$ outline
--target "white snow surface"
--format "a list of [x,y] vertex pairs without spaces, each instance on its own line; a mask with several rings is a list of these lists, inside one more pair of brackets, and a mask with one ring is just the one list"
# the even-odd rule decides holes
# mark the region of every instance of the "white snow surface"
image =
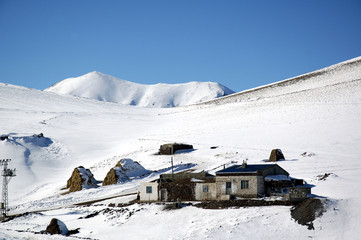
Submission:
[[103,101],[119,103],[130,105],[146,107],[172,107],[188,105],[206,101],[234,93],[233,91],[217,83],[211,82],[192,82],[181,84],[165,84],[161,83],[153,85],[147,85],[139,84],[127,81],[108,75],[94,71],[79,77],[65,79],[44,90],[46,91],[93,99]]
[[[17,168],[17,176],[10,181],[9,188],[10,215],[36,211],[0,224],[0,239],[64,239],[66,237],[35,234],[45,229],[50,220],[55,217],[63,221],[70,230],[79,228],[79,233],[70,236],[65,239],[119,239],[120,236],[125,239],[358,239],[361,234],[359,226],[361,217],[361,127],[361,57],[325,69],[281,82],[236,94],[203,104],[174,108],[143,108],[68,96],[0,83],[0,134],[9,134],[9,139],[0,142],[1,158],[11,158],[8,168]],[[175,172],[187,169],[198,171],[205,170],[212,174],[226,166],[240,164],[245,160],[250,164],[264,163],[273,148],[281,149],[286,159],[277,163],[294,177],[303,179],[313,186],[311,193],[327,200],[327,211],[314,221],[315,230],[309,230],[292,219],[289,206],[255,207],[232,209],[206,210],[191,206],[164,212],[162,204],[135,204],[124,208],[120,207],[108,208],[109,203],[125,203],[134,199],[139,188],[139,182],[155,180],[162,173],[171,173],[170,156],[155,155],[160,145],[169,142],[182,142],[194,145],[194,151],[174,154]],[[122,158],[128,158],[138,162],[152,173],[114,185],[88,189],[64,195],[62,190],[74,168],[81,165],[91,170],[96,179],[103,179],[108,171]],[[74,204],[102,200],[92,205],[77,206]],[[333,173],[324,180],[319,180],[319,175]],[[37,138],[34,134],[44,133],[44,138]],[[306,152],[314,154],[305,157],[300,155]]]

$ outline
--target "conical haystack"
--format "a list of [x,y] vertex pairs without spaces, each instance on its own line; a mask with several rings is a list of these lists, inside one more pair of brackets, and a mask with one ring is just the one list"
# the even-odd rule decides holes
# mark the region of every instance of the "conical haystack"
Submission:
[[285,160],[285,158],[281,150],[282,149],[273,149],[271,152],[269,159],[269,161],[274,162],[281,160]]
[[114,168],[112,168],[107,174],[102,184],[104,186],[108,185],[115,184],[118,182],[118,177]]
[[68,230],[65,224],[61,221],[59,219],[53,218],[50,222],[46,229],[46,233],[53,234],[57,234],[66,235],[68,234]]
[[80,167],[75,168],[70,178],[68,179],[67,184],[67,188],[69,188],[69,192],[73,192],[82,190],[84,188],[88,188],[97,187],[97,181],[89,169],[86,169],[82,166],[78,166]]
[[105,178],[102,184],[103,186],[108,185],[114,184],[130,180],[131,178],[138,177],[145,174],[150,172],[151,171],[147,170],[137,162],[130,159],[122,159],[111,169],[110,169]]

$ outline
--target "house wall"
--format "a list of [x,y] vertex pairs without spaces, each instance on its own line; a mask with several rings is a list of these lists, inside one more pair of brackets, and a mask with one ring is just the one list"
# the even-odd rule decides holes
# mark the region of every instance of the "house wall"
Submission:
[[[258,194],[263,194],[264,192],[264,187],[263,178],[262,176],[250,175],[245,175],[241,176],[216,176],[216,195],[217,199],[221,199],[219,200],[230,198],[224,195],[233,195],[239,197],[257,197]],[[243,180],[248,180],[249,182],[248,189],[241,189],[241,181]],[[226,182],[231,182],[231,190],[230,194],[226,193]]]
[[[143,182],[141,183],[140,184],[140,191],[139,189],[140,195],[140,201],[158,201],[158,183],[156,182]],[[146,193],[146,187],[148,186],[152,187],[152,193]]]
[[[195,199],[199,201],[214,200],[216,200],[216,183],[197,183],[195,187]],[[208,192],[203,192],[203,188],[204,186],[208,186]]]
[[165,201],[176,201],[180,200],[185,201],[194,201],[195,199],[195,186],[196,184],[192,182],[187,181],[185,182],[177,182],[161,183],[160,187],[160,191],[164,191],[164,199],[160,199],[160,200]]
[[264,195],[266,190],[264,178],[263,176],[257,176],[257,195]]
[[311,194],[311,188],[307,187],[290,187],[289,190],[289,197],[290,201],[294,203],[301,202],[305,199],[307,198],[308,194]]

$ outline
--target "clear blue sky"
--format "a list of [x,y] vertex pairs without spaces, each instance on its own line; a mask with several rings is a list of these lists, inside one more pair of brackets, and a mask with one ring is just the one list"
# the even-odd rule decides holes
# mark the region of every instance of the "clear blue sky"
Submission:
[[338,0],[287,0],[283,1],[209,0],[128,0],[0,0],[0,82],[40,89],[44,89],[65,78],[79,76],[92,71],[98,71],[123,79],[143,84],[168,83],[179,83],[191,81],[208,81],[219,82],[235,91],[239,91],[292,77],[356,57],[361,56],[361,0]]

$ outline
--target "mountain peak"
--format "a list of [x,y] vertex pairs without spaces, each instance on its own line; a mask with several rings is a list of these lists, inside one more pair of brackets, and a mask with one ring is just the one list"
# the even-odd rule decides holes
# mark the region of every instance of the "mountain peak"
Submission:
[[133,105],[145,107],[172,107],[188,105],[206,101],[234,93],[235,92],[217,83],[211,82],[190,82],[182,84],[170,84],[160,83],[153,85],[145,85],[131,82],[114,77],[97,71],[93,71],[79,77],[66,79],[44,90],[45,91],[54,92],[60,94],[64,94],[93,99],[104,101],[119,103],[127,105]]

